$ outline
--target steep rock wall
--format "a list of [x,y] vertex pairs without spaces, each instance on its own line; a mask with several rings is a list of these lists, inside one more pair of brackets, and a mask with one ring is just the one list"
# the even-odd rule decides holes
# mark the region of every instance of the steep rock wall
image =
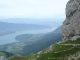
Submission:
[[62,30],[61,28],[61,33],[63,37],[63,40],[77,40],[75,39],[80,38],[80,0],[72,0],[68,1],[68,2],[66,6],[66,18],[64,22],[63,23]]

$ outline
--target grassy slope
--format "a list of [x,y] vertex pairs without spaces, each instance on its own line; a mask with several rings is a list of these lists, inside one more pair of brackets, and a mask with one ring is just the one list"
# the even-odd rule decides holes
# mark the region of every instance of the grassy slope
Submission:
[[[80,52],[80,44],[79,46],[80,42],[80,39],[78,39],[74,41],[69,40],[64,42],[58,43],[60,44],[56,43],[52,45],[48,48],[47,48],[44,50],[36,54],[32,54],[27,56],[22,57],[20,56],[16,56],[10,59],[11,60],[34,60],[32,59],[37,60],[68,60],[70,55],[72,55],[78,52]],[[77,59],[80,60],[80,58]],[[74,46],[74,44],[75,44],[75,45]],[[72,59],[71,58],[71,60],[72,60]]]

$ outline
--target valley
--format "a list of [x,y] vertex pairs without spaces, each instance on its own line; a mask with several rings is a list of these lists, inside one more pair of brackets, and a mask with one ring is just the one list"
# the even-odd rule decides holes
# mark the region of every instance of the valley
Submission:
[[[9,44],[7,43],[19,42],[15,39],[16,37],[17,36],[23,34],[34,34],[45,33],[50,32],[56,29],[56,27],[54,28],[42,29],[37,30],[39,29],[35,30],[23,30],[17,31],[14,33],[6,35],[0,36],[0,45]],[[6,42],[4,42],[5,40]],[[6,41],[6,40],[7,40],[8,41]]]
[[[60,38],[61,40],[61,36],[59,32],[60,28],[60,27],[55,30],[51,32],[47,31],[49,32],[45,34],[41,34],[39,31],[40,34],[34,34],[36,35],[32,34],[28,34],[30,35],[26,34],[18,35],[18,38],[21,38],[16,41],[20,41],[19,42],[7,44],[5,45],[0,45],[0,51],[6,51],[12,53],[16,54],[15,53],[22,55],[27,55],[33,53],[35,53],[39,51],[44,49],[45,48],[58,41],[59,41]],[[46,30],[45,31],[46,33]],[[51,31],[51,30],[50,29],[50,31]],[[17,36],[16,35],[16,37],[17,37]],[[25,36],[26,36],[26,37],[25,38]],[[27,38],[27,36],[28,36],[28,37]],[[30,36],[30,37],[29,38],[29,36]],[[14,48],[14,49],[13,50],[13,48]]]

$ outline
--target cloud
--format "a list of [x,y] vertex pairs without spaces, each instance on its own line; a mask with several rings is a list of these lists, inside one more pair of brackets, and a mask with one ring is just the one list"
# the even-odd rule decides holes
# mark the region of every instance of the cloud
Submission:
[[57,0],[0,0],[0,18],[53,18],[57,17],[60,18],[64,18],[65,12],[65,7],[68,0],[59,0],[61,1]]

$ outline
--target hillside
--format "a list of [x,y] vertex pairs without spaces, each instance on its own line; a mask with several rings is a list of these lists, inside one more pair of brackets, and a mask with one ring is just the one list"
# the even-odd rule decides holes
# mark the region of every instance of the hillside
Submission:
[[21,42],[25,41],[27,44],[29,40],[30,43],[31,41],[34,42],[38,40],[40,40],[40,38],[41,38],[45,35],[47,35],[45,33],[42,33],[38,34],[25,34],[17,35],[15,38],[16,40]]
[[74,41],[68,40],[63,42],[59,42],[54,44],[47,48],[42,51],[38,52],[39,53],[29,55],[27,56],[22,56],[24,57],[20,56],[15,56],[9,59],[12,60],[72,60],[77,59],[75,60],[80,60],[80,39],[78,39]]
[[[41,34],[40,35],[38,34],[31,38],[28,39],[26,38],[27,37],[27,34],[19,35],[20,36],[21,40],[19,40],[20,42],[17,43],[12,43],[12,44],[2,45],[0,46],[0,51],[5,51],[16,54],[16,53],[21,55],[28,55],[28,54],[36,53],[50,46],[52,44],[58,41],[60,41],[62,39],[62,37],[59,31],[61,29],[61,27],[58,28],[54,31],[46,34],[43,34],[43,35]],[[30,34],[31,36],[30,37],[32,36],[32,34]],[[23,42],[22,42],[22,39],[23,39]],[[25,36],[24,36],[25,35]],[[22,36],[22,37],[21,36]],[[23,36],[24,36],[24,37]],[[25,36],[26,36],[26,37]],[[26,39],[25,38],[26,38]]]
[[3,60],[8,60],[9,57],[13,55],[12,53],[4,52],[5,51],[0,51],[0,60],[2,59]]

